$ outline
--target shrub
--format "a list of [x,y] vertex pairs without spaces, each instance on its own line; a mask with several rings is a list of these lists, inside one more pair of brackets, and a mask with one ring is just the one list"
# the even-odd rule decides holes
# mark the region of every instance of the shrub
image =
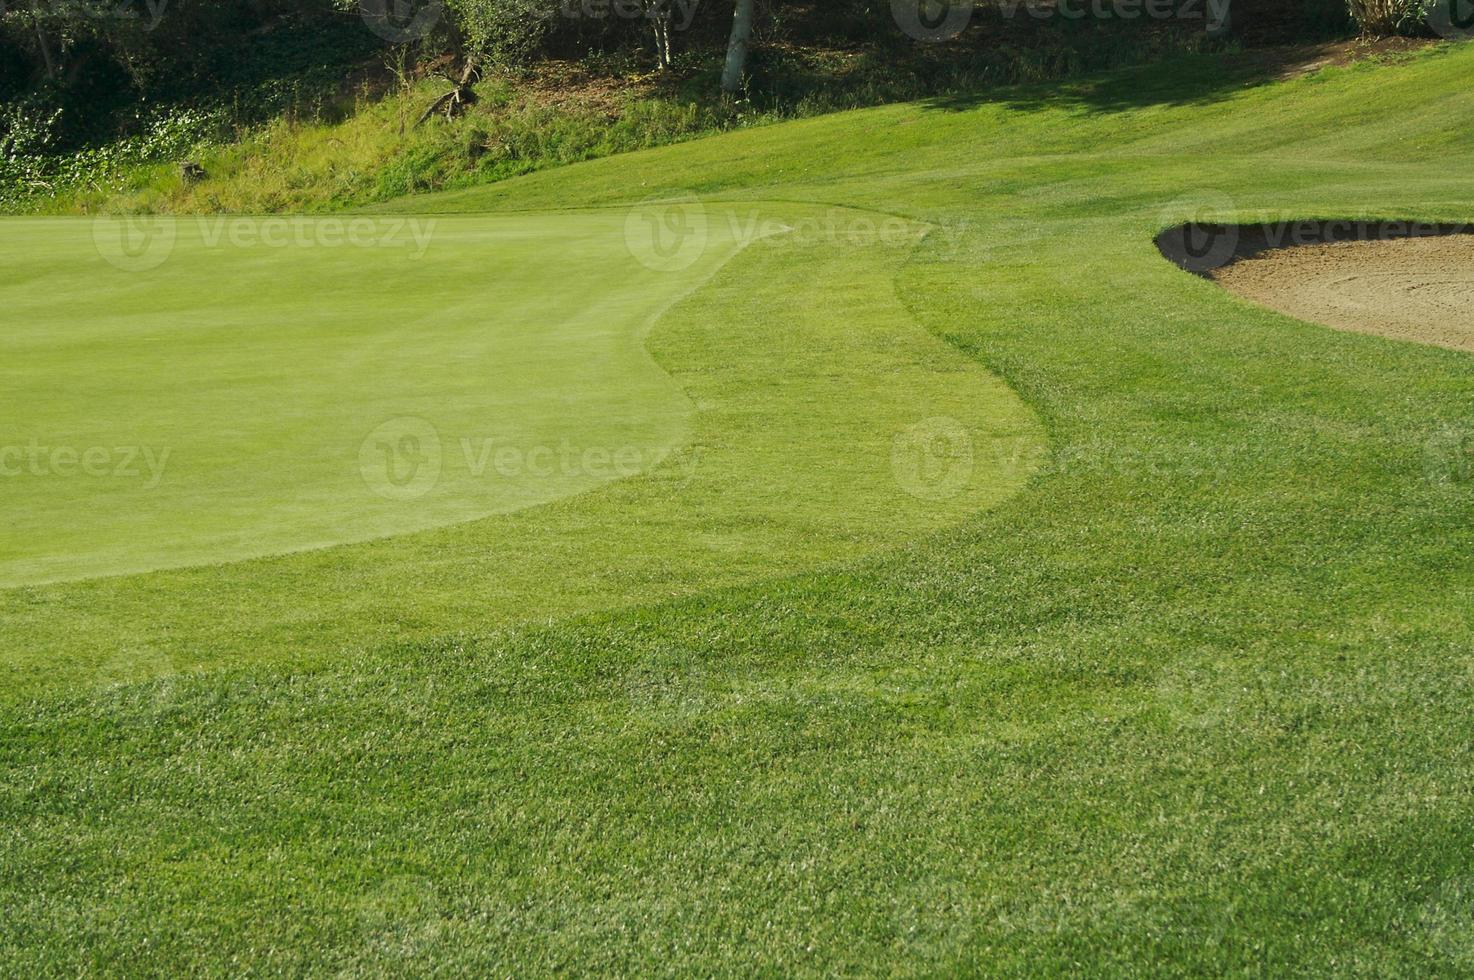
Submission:
[[1361,30],[1367,34],[1386,36],[1415,32],[1422,23],[1422,17],[1427,5],[1426,0],[1347,0],[1351,15]]

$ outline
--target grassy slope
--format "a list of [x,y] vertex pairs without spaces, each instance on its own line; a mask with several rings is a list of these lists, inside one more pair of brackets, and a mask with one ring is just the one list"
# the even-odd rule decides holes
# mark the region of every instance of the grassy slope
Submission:
[[[1465,355],[1304,326],[1247,305],[1170,267],[1153,252],[1151,234],[1207,201],[1246,216],[1469,218],[1473,47],[1246,91],[1205,60],[1001,99],[904,106],[822,119],[552,172],[477,193],[402,203],[406,211],[609,203],[682,188],[732,197],[839,202],[947,222],[964,235],[929,237],[897,279],[913,315],[1008,379],[1048,424],[1055,456],[1026,492],[956,530],[846,568],[481,638],[360,651],[339,665],[297,674],[266,666],[37,700],[6,709],[2,963],[72,970],[121,958],[140,968],[609,970],[626,972],[833,971],[900,963],[919,971],[1293,971],[1426,974],[1474,968],[1471,766],[1471,493],[1448,433],[1468,433],[1474,384]],[[796,310],[828,279],[813,275],[785,291]]]
[[535,91],[519,94],[508,82],[487,82],[478,87],[481,99],[454,127],[437,118],[416,127],[418,116],[445,90],[442,82],[427,81],[396,89],[380,99],[358,99],[311,118],[279,118],[234,142],[201,146],[195,154],[211,177],[200,183],[185,182],[174,162],[126,168],[108,189],[74,187],[59,195],[27,201],[28,208],[48,213],[134,212],[203,213],[323,212],[437,188],[499,180],[534,170],[710,134],[731,123],[728,113],[646,93],[615,99],[578,92],[565,98]]
[[[778,121],[1017,81],[1072,77],[1111,66],[1146,63],[1172,52],[1198,50],[1208,42],[1188,25],[1158,24],[1148,31],[1131,19],[1096,25],[1003,16],[977,17],[968,43],[860,48],[782,44],[770,36],[754,55],[751,96],[734,102],[716,91],[724,50],[689,52],[673,76],[639,71],[634,54],[541,63],[528,72],[492,73],[476,85],[478,99],[453,126],[438,118],[415,124],[447,86],[440,78],[390,82],[387,72],[357,66],[358,89],[329,92],[322,88],[321,37],[277,36],[316,67],[308,76],[278,78],[260,90],[235,93],[224,105],[206,98],[201,109],[169,112],[166,122],[113,145],[51,161],[11,161],[29,173],[19,180],[32,191],[11,197],[0,187],[0,205],[31,214],[333,212],[422,192],[485,184],[534,171]],[[787,13],[785,34],[825,37],[834,26],[821,4]],[[201,162],[210,176],[202,182],[183,180],[177,163],[185,157]],[[266,125],[246,125],[269,110],[279,113]]]

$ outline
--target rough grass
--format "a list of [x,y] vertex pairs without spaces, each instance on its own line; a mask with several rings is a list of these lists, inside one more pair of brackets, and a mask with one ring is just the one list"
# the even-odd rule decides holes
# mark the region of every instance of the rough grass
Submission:
[[[804,122],[539,174],[484,191],[397,204],[404,210],[516,208],[630,200],[695,187],[711,195],[849,203],[966,229],[955,241],[931,235],[893,279],[901,301],[941,339],[1003,375],[1048,426],[1052,458],[1027,489],[999,507],[897,552],[791,577],[482,635],[358,645],[310,671],[270,664],[26,699],[5,707],[0,794],[0,960],[8,972],[288,972],[705,973],[1461,974],[1474,966],[1471,916],[1474,498],[1463,458],[1474,388],[1467,355],[1304,325],[1244,303],[1162,261],[1151,241],[1159,230],[1209,211],[1223,218],[1470,219],[1474,47],[1255,87],[1206,58],[1058,87],[902,106]],[[792,310],[813,310],[847,270],[828,266],[782,290]],[[745,324],[741,282],[692,298],[731,333]],[[232,592],[219,593],[220,619],[236,616]]]
[[[15,186],[0,189],[0,203],[12,211],[53,214],[112,212],[239,213],[335,211],[417,193],[480,185],[574,162],[843,110],[1021,81],[1063,78],[1106,67],[1134,64],[1209,45],[1193,24],[1153,23],[1146,29],[1129,19],[1094,26],[1067,18],[1001,17],[980,8],[973,31],[958,44],[855,47],[785,44],[771,38],[753,54],[748,88],[735,100],[718,94],[721,52],[689,52],[671,77],[649,71],[633,53],[590,55],[578,62],[547,61],[526,70],[491,74],[475,86],[480,100],[452,125],[438,118],[416,127],[425,107],[445,90],[445,83],[401,71],[392,85],[383,71],[363,70],[369,80],[356,89],[332,92],[318,81],[299,92],[287,77],[277,86],[294,93],[287,109],[262,126],[258,108],[245,116],[226,94],[160,116],[148,134],[59,159],[10,161],[26,173]],[[203,164],[209,177],[201,183],[182,179],[178,164],[186,157]]]
[[346,113],[284,115],[234,141],[205,143],[195,154],[210,177],[199,184],[181,180],[175,161],[123,168],[112,182],[99,187],[82,187],[25,202],[26,209],[37,213],[138,212],[181,213],[251,213],[329,211],[413,193],[503,179],[535,170],[675,141],[717,131],[732,120],[728,111],[649,93],[615,96],[580,91],[554,102],[547,91],[519,89],[507,81],[491,80],[479,86],[481,99],[467,117],[450,126],[439,117],[415,126],[425,107],[444,89],[444,82],[425,81],[395,90],[382,98],[358,99]]

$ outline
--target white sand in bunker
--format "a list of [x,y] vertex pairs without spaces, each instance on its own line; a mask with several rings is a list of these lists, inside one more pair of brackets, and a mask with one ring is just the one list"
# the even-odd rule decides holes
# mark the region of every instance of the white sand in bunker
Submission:
[[1474,352],[1474,234],[1445,236],[1316,244],[1270,250],[1212,271],[1211,277],[1230,291],[1287,315],[1337,328]]

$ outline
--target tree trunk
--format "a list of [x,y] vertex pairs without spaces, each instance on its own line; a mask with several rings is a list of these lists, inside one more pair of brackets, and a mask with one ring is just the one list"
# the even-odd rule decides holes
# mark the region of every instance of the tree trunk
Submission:
[[50,47],[39,19],[34,19],[33,24],[38,44],[44,63],[45,75],[46,79],[54,79],[57,74],[57,67]]
[[734,20],[721,86],[724,93],[734,94],[741,90],[752,31],[754,0],[736,0]]
[[465,62],[462,72],[457,76],[447,71],[440,72],[454,87],[431,104],[416,122],[414,128],[417,128],[443,108],[448,121],[464,111],[466,107],[479,100],[471,86],[479,77],[478,60],[472,55]]
[[671,12],[662,4],[656,4],[648,13],[653,35],[658,66],[663,71],[670,70],[673,62],[671,38]]

